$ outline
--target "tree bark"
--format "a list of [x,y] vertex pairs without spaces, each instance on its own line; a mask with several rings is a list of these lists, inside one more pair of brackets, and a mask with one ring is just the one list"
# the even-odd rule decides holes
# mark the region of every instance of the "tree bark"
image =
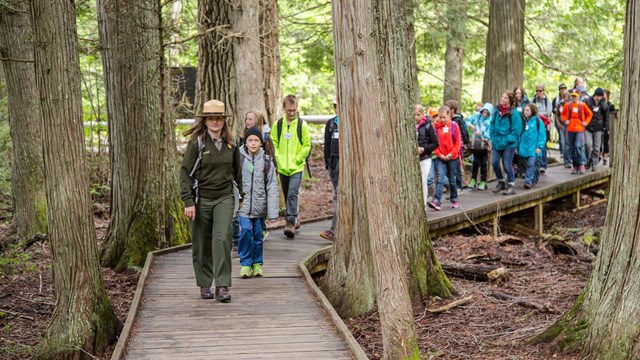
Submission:
[[[245,114],[249,111],[256,110],[265,115],[265,98],[263,86],[263,69],[260,40],[260,4],[254,0],[239,0],[234,9],[233,26],[234,38],[233,36],[236,74],[236,88],[239,95],[237,98],[235,112],[238,122],[243,123]],[[239,123],[239,129],[244,127]]]
[[467,3],[467,1],[449,2],[445,16],[447,21],[448,29],[445,57],[445,72],[444,95],[444,101],[454,100],[460,103],[461,99],[462,85],[462,73],[464,56]]
[[498,103],[503,92],[508,89],[512,89],[523,84],[524,44],[524,22],[525,0],[490,0],[490,10],[489,29],[487,34],[485,71],[484,76],[482,102]]
[[13,145],[11,181],[14,207],[13,222],[18,238],[24,241],[36,234],[47,232],[46,203],[44,184],[39,102],[33,59],[33,30],[29,13],[29,2],[25,0],[12,0],[0,5],[0,57],[5,58],[4,67],[8,98],[8,114],[11,140]]
[[410,100],[416,104],[421,103],[418,76],[417,56],[416,49],[415,26],[414,27],[415,19],[415,13],[417,6],[417,0],[408,0],[407,3],[406,13],[407,29],[407,36],[408,54],[410,62],[410,76],[412,87],[414,89],[413,98]]
[[614,128],[615,152],[625,156],[614,157],[607,214],[601,240],[601,245],[590,280],[572,310],[535,340],[540,341],[552,341],[557,349],[581,349],[586,357],[596,359],[640,359],[640,328],[637,323],[640,313],[640,304],[637,300],[640,289],[640,284],[637,280],[640,276],[640,184],[640,153],[637,149],[637,140],[640,135],[640,125],[637,120],[640,115],[640,100],[637,95],[640,91],[640,23],[637,18],[640,13],[640,1],[628,0],[627,5],[626,22],[624,34],[624,65],[619,118]]
[[187,221],[180,211],[177,180],[173,181],[176,159],[174,150],[173,127],[166,113],[163,50],[161,43],[161,26],[159,0],[149,0],[134,2],[123,0],[98,1],[98,5],[102,54],[109,122],[109,139],[112,174],[111,218],[102,253],[102,264],[121,271],[133,266],[143,266],[147,253],[160,247],[185,243],[188,238]]
[[[207,0],[198,0],[198,6],[199,32],[207,34],[198,38],[198,63],[194,109],[196,113],[200,112],[204,103],[209,100],[216,99],[224,102],[228,113],[236,114],[236,71],[231,28],[233,9],[230,1]],[[236,123],[239,119],[232,119],[227,120],[232,129],[237,132]]]
[[46,135],[42,136],[49,233],[53,260],[52,264],[55,292],[55,308],[44,339],[38,350],[38,357],[48,359],[84,359],[84,353],[101,353],[113,342],[120,329],[121,325],[113,311],[105,291],[98,256],[89,191],[88,176],[84,150],[79,58],[77,46],[76,15],[74,3],[69,1],[34,1],[30,3],[35,34],[35,71],[41,106],[40,126]]
[[[363,188],[359,196],[366,198],[371,256],[361,260],[373,262],[378,309],[381,317],[385,360],[420,356],[412,316],[412,293],[416,297],[433,290],[452,289],[435,258],[429,237],[425,212],[417,194],[421,192],[412,108],[415,91],[412,84],[410,59],[406,56],[409,46],[406,13],[396,9],[407,9],[407,0],[380,1],[376,0],[342,0],[333,2],[333,9],[336,75],[339,104],[340,131],[347,130],[347,138],[351,138],[360,154],[352,159],[363,178]],[[354,186],[347,181],[344,152],[341,156],[340,201],[345,197],[343,192],[351,192]],[[332,267],[340,271],[349,247],[341,246],[344,252]],[[348,213],[340,209],[339,227],[351,222],[344,218]],[[339,236],[349,235],[346,229],[340,229],[335,245],[345,240]],[[392,152],[380,152],[379,148],[396,149]],[[354,128],[359,136],[349,135]]]
[[264,86],[265,118],[271,126],[279,117],[281,94],[280,80],[281,76],[281,68],[279,44],[279,14],[276,0],[260,0],[260,40],[263,73],[264,79]]

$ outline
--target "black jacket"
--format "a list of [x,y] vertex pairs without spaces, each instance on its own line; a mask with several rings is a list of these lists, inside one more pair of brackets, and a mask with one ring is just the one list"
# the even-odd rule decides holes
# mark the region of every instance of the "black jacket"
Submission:
[[597,104],[594,98],[590,97],[586,102],[593,114],[590,122],[585,129],[592,132],[603,131],[607,124],[608,113],[609,107],[603,97]]
[[338,126],[334,123],[337,116],[328,120],[325,126],[324,143],[324,150],[325,168],[334,167],[338,163],[337,161],[339,157],[339,147]]
[[458,124],[462,137],[462,143],[465,145],[469,145],[470,141],[466,123],[463,116],[461,114],[457,114],[452,117],[452,121],[454,121]]
[[429,158],[434,150],[438,148],[439,144],[437,136],[433,127],[429,120],[428,120],[418,128],[418,146],[423,148],[424,152],[420,156],[420,160],[423,160]]

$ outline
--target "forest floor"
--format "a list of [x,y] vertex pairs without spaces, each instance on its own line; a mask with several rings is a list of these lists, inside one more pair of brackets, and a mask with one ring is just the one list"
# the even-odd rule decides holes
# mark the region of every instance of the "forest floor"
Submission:
[[[573,304],[591,272],[591,259],[556,253],[541,244],[541,239],[512,235],[520,240],[499,246],[492,237],[459,232],[433,240],[439,260],[443,263],[463,263],[480,262],[485,264],[506,266],[511,277],[501,285],[450,278],[458,295],[453,299],[431,299],[414,308],[415,322],[423,353],[438,359],[539,359],[548,357],[543,347],[528,345],[527,339],[545,329]],[[27,248],[16,242],[8,225],[0,223],[0,359],[27,359],[32,357],[34,348],[42,338],[54,308],[53,278],[51,271],[51,249],[48,241],[38,242]],[[331,216],[333,190],[319,149],[315,149],[310,161],[313,177],[305,179],[301,193],[300,213],[303,220]],[[579,212],[555,211],[546,216],[545,228],[552,233],[569,238],[577,238],[584,235],[583,229],[593,228],[597,235],[604,222],[606,203]],[[124,322],[137,285],[139,273],[135,270],[119,273],[103,268],[105,286],[117,316]],[[371,359],[379,359],[383,350],[378,313],[374,311],[356,319],[344,319]],[[96,232],[99,240],[103,237],[108,224],[108,198],[100,198],[94,205]],[[430,309],[467,296],[474,296],[472,302],[438,315],[425,313],[425,306]],[[543,310],[529,309],[517,304],[520,299],[543,305]],[[507,294],[516,298],[507,301],[494,298],[491,294]],[[559,355],[554,359],[578,359],[572,355]],[[100,355],[97,359],[110,359],[112,348],[108,353]],[[480,226],[481,232],[490,233],[489,228]],[[523,216],[518,221],[522,223],[531,220]]]

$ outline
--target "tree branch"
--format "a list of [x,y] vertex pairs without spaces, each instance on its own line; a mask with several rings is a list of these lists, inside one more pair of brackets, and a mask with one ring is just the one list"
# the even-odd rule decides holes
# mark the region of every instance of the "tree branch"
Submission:
[[545,68],[559,72],[565,75],[576,76],[574,77],[583,76],[586,74],[580,74],[561,69],[555,66],[547,64],[527,50],[525,48],[525,53],[532,59],[538,63]]

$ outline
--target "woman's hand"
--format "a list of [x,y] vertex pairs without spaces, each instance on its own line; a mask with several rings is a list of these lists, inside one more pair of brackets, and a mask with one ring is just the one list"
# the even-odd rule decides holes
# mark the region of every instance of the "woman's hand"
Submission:
[[190,207],[186,207],[184,213],[190,220],[194,221],[196,216],[196,213],[195,206],[188,206]]
[[536,155],[540,154],[540,149],[536,149],[535,151]]

